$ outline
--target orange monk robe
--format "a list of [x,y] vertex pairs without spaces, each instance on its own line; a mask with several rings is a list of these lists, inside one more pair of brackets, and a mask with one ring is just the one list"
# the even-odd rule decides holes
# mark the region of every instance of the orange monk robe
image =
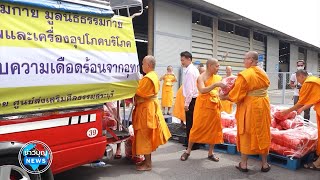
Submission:
[[320,110],[320,78],[318,78],[314,76],[309,76],[311,77],[308,77],[302,85],[302,86],[299,93],[299,100],[297,103],[297,104],[304,105],[314,105],[314,110],[316,111],[318,132],[318,140],[317,151],[317,155],[320,155]]
[[233,103],[231,101],[227,100],[221,100],[221,104],[222,108],[221,106],[221,111],[223,111],[229,114],[231,114],[233,110]]
[[237,121],[237,147],[240,152],[244,154],[268,154],[271,142],[270,123],[271,125],[270,105],[269,98],[267,94],[267,88],[271,85],[267,75],[261,68],[254,66],[256,67],[251,67],[239,73],[238,78],[236,79],[234,88],[230,91],[229,95],[230,101],[237,103],[236,119]]
[[[223,143],[223,138],[221,121],[220,110],[220,101],[218,93],[218,87],[208,93],[202,94],[200,92],[197,98],[194,110],[194,115],[193,124],[192,128],[190,132],[189,142],[203,143],[208,144],[214,144]],[[213,83],[217,82],[221,80],[221,76],[214,75],[205,82],[205,87],[209,86]]]
[[142,78],[139,83],[136,94],[138,96],[140,96],[136,98],[136,105],[133,114],[133,120],[134,136],[133,153],[138,155],[142,155],[151,154],[151,152],[155,151],[159,145],[165,144],[171,136],[170,132],[167,126],[161,111],[161,108],[157,98],[157,94],[160,88],[160,83],[156,74],[154,71],[151,71]]
[[162,99],[161,101],[162,107],[172,107],[173,101],[173,83],[176,82],[176,79],[174,75],[172,74],[166,74],[163,79],[162,94]]
[[184,99],[182,87],[184,86],[181,86],[177,92],[174,106],[173,111],[173,116],[179,119],[184,122],[186,121],[184,106]]

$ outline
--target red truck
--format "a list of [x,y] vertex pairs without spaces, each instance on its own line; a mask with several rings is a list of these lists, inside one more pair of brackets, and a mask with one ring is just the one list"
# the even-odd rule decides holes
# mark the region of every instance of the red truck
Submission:
[[[108,2],[100,0],[80,1],[67,0],[65,1],[45,0],[30,1],[26,0],[2,0],[0,4],[0,62],[0,126],[0,179],[6,180],[27,179],[35,180],[42,179],[53,179],[53,175],[100,159],[104,156],[111,158],[113,150],[110,144],[124,140],[130,136],[128,132],[117,132],[103,126],[104,111],[102,106],[104,102],[129,98],[133,96],[138,80],[139,66],[134,39],[132,21],[121,17],[112,18],[113,12]],[[35,141],[48,145],[41,148],[35,146],[29,148],[28,142]],[[79,28],[84,33],[73,39],[72,33],[78,33]],[[40,174],[40,167],[47,165],[50,160],[50,165]],[[35,172],[30,172],[21,166],[34,168]],[[39,160],[38,166],[32,166],[33,160]],[[49,157],[45,148],[48,147],[52,152]],[[73,72],[67,65],[73,64]],[[42,148],[44,153],[39,156]],[[41,164],[40,159],[47,163]],[[23,35],[23,31],[29,31]],[[43,68],[47,65],[47,71]],[[23,69],[25,65],[29,69]],[[23,159],[28,155],[29,159]],[[38,67],[32,69],[33,65]],[[81,69],[77,71],[81,64]]]

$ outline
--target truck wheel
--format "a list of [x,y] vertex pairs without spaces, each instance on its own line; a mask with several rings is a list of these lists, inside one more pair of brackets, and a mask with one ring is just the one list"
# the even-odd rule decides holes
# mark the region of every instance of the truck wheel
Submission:
[[19,180],[23,179],[38,180],[43,180],[41,177],[41,175],[38,175],[30,174],[20,167],[20,165],[17,158],[13,157],[2,157],[4,158],[0,158],[0,179]]
[[41,174],[41,178],[42,176],[41,180],[54,180],[54,178],[53,174],[51,170],[51,168],[48,169],[48,170]]

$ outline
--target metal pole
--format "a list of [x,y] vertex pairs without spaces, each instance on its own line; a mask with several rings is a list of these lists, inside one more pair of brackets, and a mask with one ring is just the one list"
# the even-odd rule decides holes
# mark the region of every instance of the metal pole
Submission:
[[130,14],[130,10],[128,5],[127,7],[126,10],[127,8],[127,13],[128,17],[132,16]]
[[[119,119],[120,115],[120,105],[118,100],[117,103],[117,111],[116,118]],[[118,128],[116,129],[120,130],[120,125],[118,122]],[[109,110],[110,112],[110,109]],[[112,112],[112,111],[111,110],[111,112]]]
[[286,75],[285,77],[286,73],[283,72],[282,74],[283,78],[281,79],[283,79],[282,86],[282,104],[285,104],[285,96],[286,82]]
[[126,115],[126,111],[125,113],[126,109],[126,107],[125,100],[123,100],[123,118],[120,120],[123,122],[125,122],[125,126],[128,127],[127,125],[127,121],[125,121],[126,117],[125,119]]

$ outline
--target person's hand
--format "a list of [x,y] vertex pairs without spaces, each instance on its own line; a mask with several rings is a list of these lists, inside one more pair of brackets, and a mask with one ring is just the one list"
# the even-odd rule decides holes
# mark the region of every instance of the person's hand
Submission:
[[280,111],[281,116],[284,116],[290,113],[287,108],[286,110],[284,110]]
[[222,100],[226,100],[227,99],[226,96],[227,95],[219,94],[219,99]]
[[299,116],[303,110],[302,109],[301,107],[300,109],[299,109],[296,111]]
[[130,136],[134,136],[134,130],[132,125],[131,124],[128,128]]
[[185,111],[189,111],[189,107],[187,106],[185,106],[184,109]]
[[228,86],[226,85],[225,84],[221,82],[216,82],[218,83],[215,83],[217,87],[224,88],[226,88]]

